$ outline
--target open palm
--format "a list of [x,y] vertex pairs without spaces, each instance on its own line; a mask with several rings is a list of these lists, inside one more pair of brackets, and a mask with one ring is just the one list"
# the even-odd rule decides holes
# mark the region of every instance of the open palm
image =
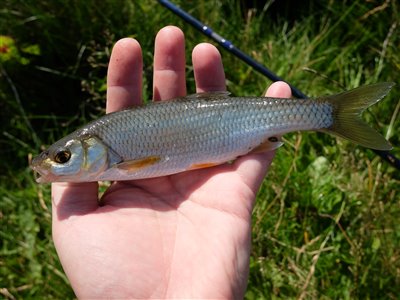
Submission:
[[[245,292],[249,265],[251,226],[251,214],[256,193],[272,158],[272,153],[246,155],[233,163],[206,169],[201,169],[160,178],[113,183],[99,200],[97,183],[54,183],[52,187],[53,209],[53,237],[61,262],[77,296],[85,298],[242,298]],[[108,79],[107,111],[111,112],[130,106],[140,104],[141,88],[142,59],[140,45],[133,39],[123,39],[115,45],[110,61]],[[184,35],[178,28],[169,26],[161,30],[156,37],[154,61],[154,101],[162,100],[185,95],[185,66]],[[200,44],[193,51],[193,63],[197,92],[225,90],[225,80],[220,54],[211,44]],[[267,94],[276,97],[290,97],[290,90],[286,84],[278,83],[271,86]]]

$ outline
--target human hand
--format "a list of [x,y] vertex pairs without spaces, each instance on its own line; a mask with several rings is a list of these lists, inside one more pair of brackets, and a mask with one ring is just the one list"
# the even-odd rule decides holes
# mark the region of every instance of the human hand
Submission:
[[[98,183],[52,183],[53,239],[63,267],[77,296],[81,298],[242,298],[246,288],[249,265],[251,229],[251,216],[256,194],[273,156],[273,152],[253,154],[238,158],[234,163],[186,172],[165,177],[142,180],[114,182],[99,200]],[[110,61],[108,75],[107,112],[117,111],[130,106],[141,104],[142,60],[140,45],[134,39],[123,39],[116,43]],[[154,101],[186,95],[184,37],[180,29],[171,26],[161,29],[156,38],[154,60]],[[225,90],[225,77],[220,55],[217,49],[209,44],[199,44],[193,51],[192,56],[197,92]],[[290,97],[290,88],[283,82],[272,84],[266,95],[276,97]]]

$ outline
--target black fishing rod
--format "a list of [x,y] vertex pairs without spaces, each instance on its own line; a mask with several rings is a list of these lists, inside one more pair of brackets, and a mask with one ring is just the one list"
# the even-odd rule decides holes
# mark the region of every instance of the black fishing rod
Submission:
[[[292,95],[298,98],[304,99],[308,98],[305,94],[288,82],[278,76],[267,68],[239,49],[234,46],[231,42],[220,35],[191,15],[168,0],[158,0],[159,3],[177,15],[198,30],[215,41],[229,52],[237,57],[274,82],[279,81],[284,81],[291,87]],[[375,153],[385,160],[391,165],[400,171],[400,160],[388,151],[385,151],[372,149]]]

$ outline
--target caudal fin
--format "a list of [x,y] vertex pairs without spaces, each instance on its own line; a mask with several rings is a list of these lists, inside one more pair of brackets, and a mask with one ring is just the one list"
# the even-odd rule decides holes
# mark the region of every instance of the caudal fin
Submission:
[[365,147],[378,150],[391,150],[392,146],[382,135],[372,128],[361,119],[361,114],[365,109],[381,100],[390,90],[393,87],[394,83],[384,82],[361,87],[322,99],[332,104],[333,108],[333,125],[323,131],[342,137]]

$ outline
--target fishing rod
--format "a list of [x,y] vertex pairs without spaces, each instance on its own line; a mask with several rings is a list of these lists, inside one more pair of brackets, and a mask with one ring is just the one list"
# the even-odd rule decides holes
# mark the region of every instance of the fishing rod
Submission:
[[[304,99],[308,98],[305,94],[288,82],[278,76],[270,70],[233,45],[233,43],[221,36],[210,28],[191,15],[168,0],[158,0],[158,2],[208,37],[215,41],[225,49],[237,57],[274,82],[279,81],[284,81],[291,87],[292,95],[298,98]],[[400,170],[400,160],[388,151],[386,151],[371,149],[384,160],[397,169]]]

